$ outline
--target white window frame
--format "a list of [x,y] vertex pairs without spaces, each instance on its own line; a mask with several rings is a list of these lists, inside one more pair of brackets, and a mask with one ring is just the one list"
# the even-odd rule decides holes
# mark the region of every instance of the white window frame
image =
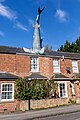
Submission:
[[[39,66],[38,57],[32,57],[30,58],[30,70],[32,72],[39,72]],[[32,66],[35,64],[36,64],[37,68],[35,70],[33,66],[31,69],[31,65]],[[37,59],[37,63],[34,63],[33,64],[33,60],[31,60],[32,59]]]
[[[14,101],[14,83],[2,83],[1,86],[1,94],[2,96],[2,92],[12,92],[12,99],[2,99],[2,98],[1,96],[1,101]],[[3,84],[4,85],[8,84],[7,85],[11,84],[12,86],[12,91],[2,91]]]
[[75,94],[74,82],[71,82],[72,91],[72,95],[76,95]]
[[[60,73],[60,60],[58,59],[53,59],[53,72],[56,73]],[[58,64],[55,65],[54,62],[56,63],[57,60]]]
[[[62,82],[58,82],[58,84],[59,96],[61,98],[67,98],[68,97],[67,90],[67,82],[66,82],[60,81]],[[60,91],[60,84],[64,84],[65,86],[65,95],[63,96],[61,96]]]
[[73,73],[79,73],[78,68],[78,61],[76,60],[72,60],[72,67]]

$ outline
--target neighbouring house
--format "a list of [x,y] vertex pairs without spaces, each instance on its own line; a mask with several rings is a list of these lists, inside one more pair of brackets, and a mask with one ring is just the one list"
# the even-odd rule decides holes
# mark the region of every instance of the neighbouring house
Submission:
[[[34,34],[33,47],[32,49],[22,48],[18,48],[6,46],[0,46],[0,109],[2,109],[3,107],[4,110],[9,109],[13,111],[14,110],[18,109],[18,102],[14,99],[14,95],[15,83],[16,79],[20,78],[28,77],[29,80],[33,79],[49,79],[53,80],[58,83],[58,88],[57,93],[59,98],[67,98],[80,97],[80,53],[60,52],[45,50],[46,49],[42,48],[42,41],[40,35],[39,22],[38,24],[36,20],[36,23],[34,27]],[[4,107],[3,105],[4,103]]]

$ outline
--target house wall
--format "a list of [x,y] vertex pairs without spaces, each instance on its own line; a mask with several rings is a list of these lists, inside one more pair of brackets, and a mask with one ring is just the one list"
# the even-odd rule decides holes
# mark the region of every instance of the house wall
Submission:
[[15,69],[16,74],[20,76],[20,77],[24,77],[29,75],[30,73],[30,56],[28,56],[16,55],[15,61],[15,65],[16,71]]
[[71,81],[67,81],[67,92],[68,98],[77,98],[75,97],[79,98],[80,96],[80,86],[79,82],[80,84],[79,80],[75,80],[74,83],[74,90],[75,94],[73,96],[72,91]]
[[53,69],[52,58],[44,57],[39,57],[39,70],[41,74],[49,78],[53,75]]
[[76,80],[74,83],[75,91],[75,95],[77,98],[80,97],[80,81]]
[[6,102],[0,102],[0,112],[9,112],[18,111],[19,109],[19,101],[15,100],[14,101]]
[[0,72],[7,72],[11,73],[15,75],[17,75],[21,77],[27,76],[30,72],[30,57],[28,56],[17,55],[11,54],[0,54]]
[[67,74],[66,67],[70,67],[70,71],[72,75],[72,60],[70,59],[64,59],[64,62],[61,58],[60,60],[60,69],[61,73],[65,74],[66,75]]
[[[0,72],[7,72],[20,76],[20,77],[24,77],[30,75],[30,56],[21,55],[7,54],[0,54]],[[53,75],[54,71],[53,70],[53,65],[52,60],[55,58],[43,57],[40,56],[38,57],[39,61],[39,72],[43,75],[49,78]],[[64,62],[61,58],[60,60],[60,71],[62,74],[68,75],[68,77],[71,77],[72,72],[72,60],[70,59],[64,59]],[[70,67],[70,71],[71,73],[69,74],[67,74],[66,69],[66,67]],[[78,64],[79,70],[80,72],[80,60],[78,60]]]
[[0,54],[0,72],[13,72],[13,74],[16,70],[15,65],[15,58],[16,56],[15,55],[7,54]]

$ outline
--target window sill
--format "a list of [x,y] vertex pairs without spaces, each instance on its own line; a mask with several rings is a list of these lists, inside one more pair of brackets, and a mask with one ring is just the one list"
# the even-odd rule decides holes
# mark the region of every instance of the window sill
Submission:
[[0,102],[14,102],[14,99],[9,99],[11,100],[6,99],[8,100],[1,100]]
[[80,72],[73,72],[73,74],[78,74]]
[[38,73],[40,71],[29,71],[32,73]]
[[69,97],[66,97],[68,96],[64,97],[58,97],[64,99]]
[[62,72],[53,72],[55,75],[56,73],[60,74]]

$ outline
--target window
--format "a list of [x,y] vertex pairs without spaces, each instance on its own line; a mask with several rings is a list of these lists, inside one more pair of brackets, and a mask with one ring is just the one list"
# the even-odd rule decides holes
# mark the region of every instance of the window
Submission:
[[76,60],[72,60],[72,65],[73,73],[78,73],[78,64]]
[[1,101],[14,100],[14,83],[2,83],[1,86]]
[[38,72],[38,58],[31,58],[30,61],[30,66],[31,72]]
[[71,82],[72,91],[72,95],[75,95],[74,83],[75,82]]
[[60,69],[59,60],[53,60],[53,67],[54,73],[60,73]]
[[67,82],[63,83],[59,83],[59,97],[63,98],[67,97]]

